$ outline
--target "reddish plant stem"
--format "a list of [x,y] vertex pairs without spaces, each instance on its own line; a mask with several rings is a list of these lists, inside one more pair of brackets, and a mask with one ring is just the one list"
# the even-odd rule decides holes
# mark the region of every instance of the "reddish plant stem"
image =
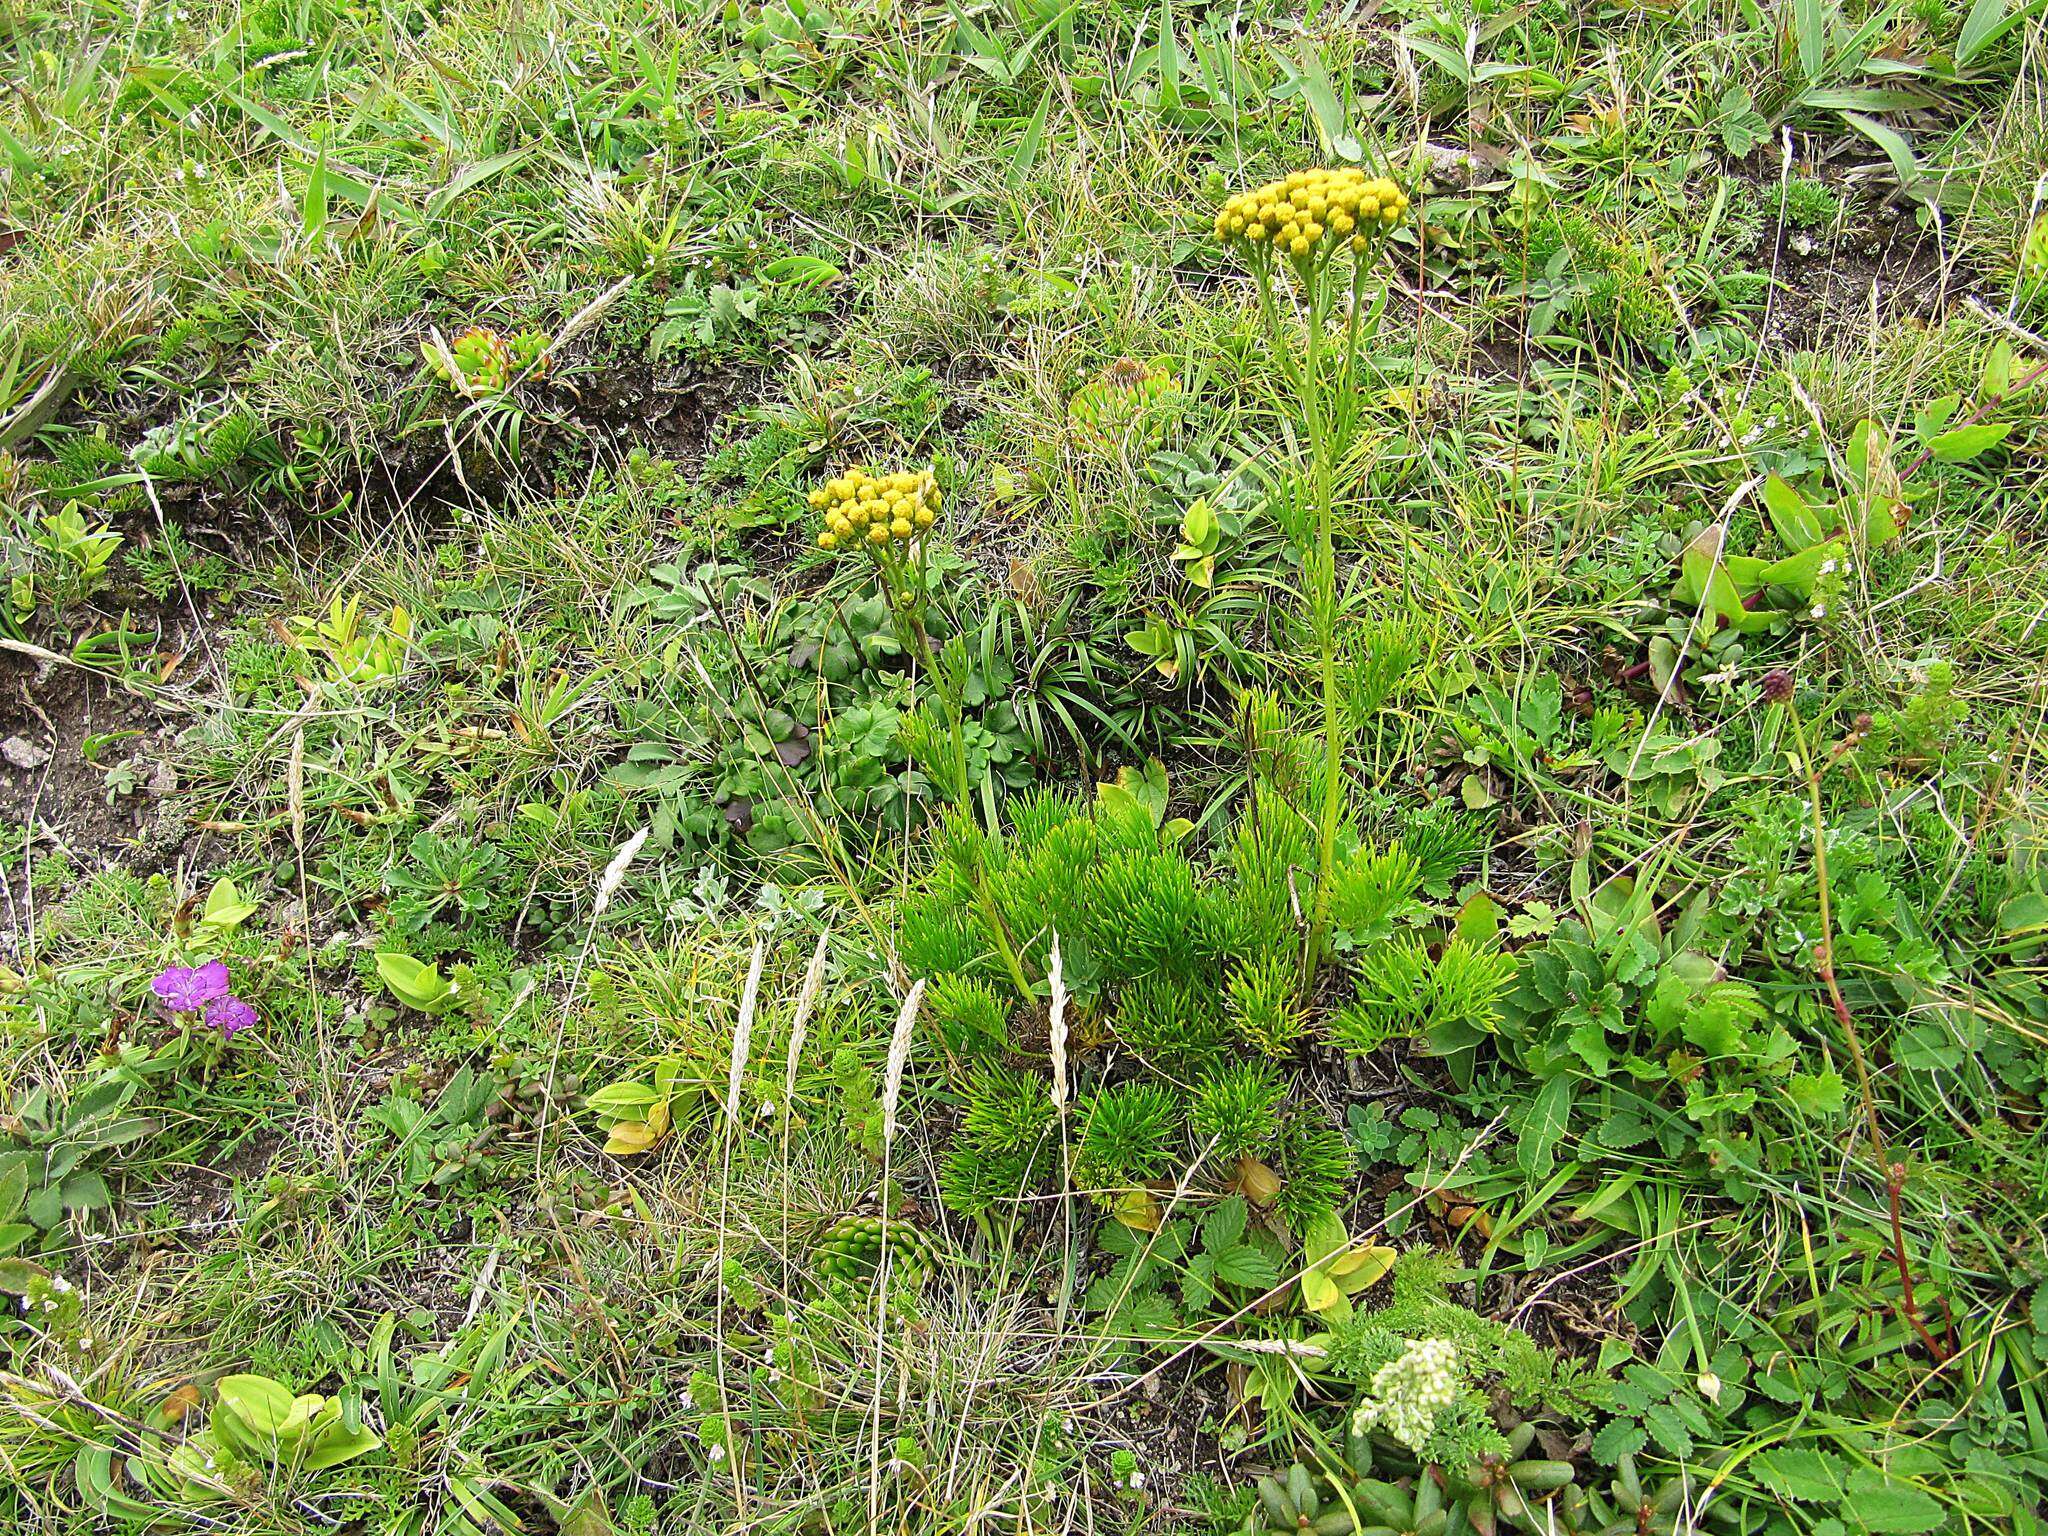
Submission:
[[[1907,1172],[1905,1164],[1890,1159],[1857,1022],[1840,989],[1833,962],[1833,933],[1820,767],[1811,757],[1799,712],[1788,700],[1785,709],[1792,725],[1811,804],[1820,935],[1814,951],[1814,961],[1849,1050],[1856,1073],[1873,1155],[1884,1173],[1893,1259],[1900,1275],[1902,1290],[1899,1313],[1921,1340],[1932,1360],[1939,1366],[1949,1359],[1953,1351],[1935,1339],[1921,1318],[1905,1241],[1901,1198]],[[1858,739],[1854,735],[1835,749],[1837,758]]]
[[1947,1344],[1936,1340],[1922,1320],[1915,1296],[1914,1284],[1906,1253],[1901,1210],[1901,1195],[1907,1170],[1903,1163],[1893,1162],[1887,1166],[1886,1181],[1894,1260],[1900,1275],[1902,1287],[1901,1312],[1921,1339],[1931,1358],[1938,1366],[1951,1358],[1952,1351]]
[[[1996,408],[2012,397],[2023,392],[2048,375],[2048,361],[2044,361],[2006,389],[1981,401],[1953,430],[1976,423],[1989,411]],[[1899,477],[1901,487],[1933,458],[1933,449],[1927,446],[1913,459]]]

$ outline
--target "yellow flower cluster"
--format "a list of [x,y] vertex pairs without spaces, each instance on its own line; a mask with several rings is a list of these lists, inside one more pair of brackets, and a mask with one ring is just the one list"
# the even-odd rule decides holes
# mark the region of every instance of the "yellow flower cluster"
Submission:
[[1215,222],[1215,236],[1223,242],[1272,247],[1276,253],[1303,262],[1348,237],[1353,252],[1367,251],[1372,237],[1399,224],[1410,202],[1394,181],[1383,177],[1368,178],[1361,169],[1347,168],[1300,171],[1227,199]]
[[818,538],[818,547],[828,551],[856,545],[861,539],[878,549],[894,541],[905,544],[933,526],[940,504],[940,492],[930,471],[875,475],[853,468],[808,493],[809,506],[823,513],[824,527]]

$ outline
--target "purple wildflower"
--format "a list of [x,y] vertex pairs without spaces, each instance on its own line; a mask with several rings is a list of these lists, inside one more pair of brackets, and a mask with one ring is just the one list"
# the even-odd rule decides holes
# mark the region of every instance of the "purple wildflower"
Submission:
[[168,967],[152,981],[152,990],[174,1012],[194,1012],[227,995],[231,984],[227,967],[223,961],[215,960],[197,967]]
[[240,1030],[257,1024],[257,1014],[251,1004],[231,995],[213,999],[205,1008],[205,1021],[208,1026],[219,1029],[224,1040],[231,1039]]

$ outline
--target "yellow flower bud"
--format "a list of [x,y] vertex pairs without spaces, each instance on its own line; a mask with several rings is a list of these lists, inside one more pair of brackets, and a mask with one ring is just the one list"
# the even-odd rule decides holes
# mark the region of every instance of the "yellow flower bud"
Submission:
[[928,508],[922,508],[915,514],[914,521],[919,529],[929,528],[935,522],[935,514]]
[[820,549],[827,551],[833,550],[837,547],[838,539],[834,533],[827,532],[820,535],[817,542]]
[[868,529],[867,539],[871,544],[879,546],[887,543],[889,538],[889,529],[885,524],[877,523]]
[[899,539],[908,539],[914,531],[911,521],[906,517],[897,517],[890,525],[890,532]]

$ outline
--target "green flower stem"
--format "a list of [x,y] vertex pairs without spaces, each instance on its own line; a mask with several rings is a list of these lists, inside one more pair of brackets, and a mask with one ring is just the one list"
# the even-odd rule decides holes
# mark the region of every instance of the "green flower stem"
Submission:
[[1022,965],[985,879],[977,867],[974,883],[976,906],[996,944],[999,956],[1022,1001],[1029,1007],[1035,1003],[1036,995],[1023,970]]
[[1336,836],[1344,804],[1343,768],[1347,734],[1337,681],[1337,596],[1334,545],[1335,469],[1348,444],[1351,413],[1345,399],[1355,386],[1362,329],[1359,300],[1363,283],[1363,262],[1355,260],[1349,286],[1352,302],[1335,368],[1326,367],[1326,337],[1332,289],[1330,264],[1321,261],[1301,275],[1308,301],[1304,367],[1297,372],[1299,401],[1310,438],[1310,483],[1317,535],[1309,575],[1312,632],[1318,652],[1324,745],[1323,797],[1317,818],[1318,848],[1317,877],[1302,962],[1304,988],[1310,984],[1323,958],[1330,924]]
[[888,552],[875,552],[884,596],[900,643],[915,655],[921,672],[937,691],[947,717],[953,762],[947,794],[956,806],[964,806],[968,798],[968,780],[964,728],[964,700],[957,684],[936,662],[924,617],[927,596],[920,543],[918,554],[911,562],[897,563]]

